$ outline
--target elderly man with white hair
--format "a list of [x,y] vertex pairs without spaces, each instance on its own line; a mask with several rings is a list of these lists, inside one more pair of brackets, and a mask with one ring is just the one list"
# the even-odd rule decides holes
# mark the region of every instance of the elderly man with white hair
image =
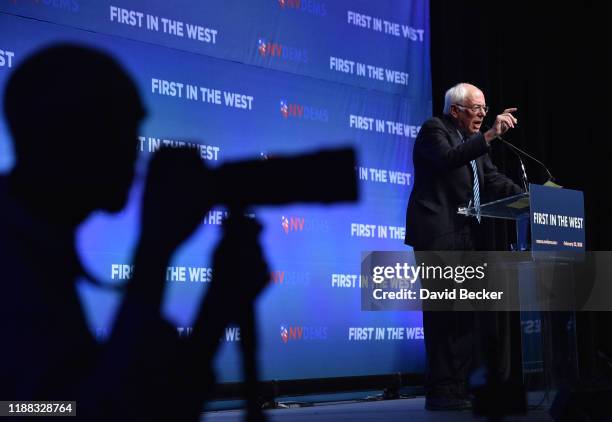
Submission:
[[[490,129],[481,132],[483,121],[489,110],[483,93],[477,86],[461,82],[446,91],[443,116],[431,118],[423,124],[415,142],[413,153],[414,173],[414,184],[407,209],[405,243],[413,247],[415,251],[466,251],[479,249],[480,215],[468,217],[457,214],[458,207],[471,204],[478,210],[479,206],[488,201],[520,193],[522,189],[499,171],[492,163],[488,154],[490,142],[516,126],[517,120],[513,114],[517,108],[508,108],[498,115]],[[454,312],[446,310],[428,310],[424,306],[423,317],[426,352],[426,408],[430,410],[452,410],[465,409],[471,406],[466,390],[466,381],[473,362],[474,327],[475,315],[471,312]]]

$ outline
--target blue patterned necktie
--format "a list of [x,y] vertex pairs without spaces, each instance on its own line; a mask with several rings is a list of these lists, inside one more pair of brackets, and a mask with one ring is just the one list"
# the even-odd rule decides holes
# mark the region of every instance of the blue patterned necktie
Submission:
[[479,183],[476,163],[475,160],[471,160],[471,164],[473,172],[474,178],[473,186],[474,208],[476,212],[476,217],[479,223],[481,222],[480,207],[480,202]]
[[[471,160],[470,163],[472,168],[473,174],[473,202],[477,220],[480,224],[481,221],[480,208],[480,199],[479,184],[477,168],[475,160]],[[465,142],[466,138],[462,136],[462,141]]]

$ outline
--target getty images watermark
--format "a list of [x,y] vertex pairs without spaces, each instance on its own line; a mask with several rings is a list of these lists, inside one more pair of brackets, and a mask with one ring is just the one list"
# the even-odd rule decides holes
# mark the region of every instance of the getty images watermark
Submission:
[[520,311],[612,310],[612,252],[588,252],[568,253],[443,251],[435,252],[374,252],[362,252],[361,269],[361,301],[362,311],[389,310]]

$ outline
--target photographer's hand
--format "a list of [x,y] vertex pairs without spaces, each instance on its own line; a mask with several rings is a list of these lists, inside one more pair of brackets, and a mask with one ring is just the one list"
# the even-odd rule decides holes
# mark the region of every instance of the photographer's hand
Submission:
[[164,147],[151,159],[144,191],[141,215],[141,232],[134,260],[134,277],[128,291],[134,292],[144,298],[153,306],[159,306],[163,293],[165,270],[173,251],[195,231],[212,205],[212,199],[206,194],[209,190],[205,187],[209,184],[209,173],[196,150],[180,148],[169,149]]

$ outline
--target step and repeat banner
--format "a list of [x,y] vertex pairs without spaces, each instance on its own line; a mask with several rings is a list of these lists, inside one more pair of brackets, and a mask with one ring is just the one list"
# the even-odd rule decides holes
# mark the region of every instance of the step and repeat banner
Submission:
[[[270,285],[258,302],[261,373],[263,379],[296,379],[423,371],[424,363],[423,331],[420,312],[362,312],[360,308],[360,257],[363,250],[407,250],[403,244],[405,208],[413,181],[412,148],[420,124],[432,114],[429,44],[429,6],[427,0],[259,0],[163,1],[91,0],[0,0],[0,93],[10,74],[30,53],[57,42],[74,42],[104,50],[119,60],[136,82],[149,114],[140,129],[137,175],[127,208],[117,215],[96,214],[79,230],[78,249],[87,270],[106,282],[120,284],[129,281],[131,255],[138,229],[139,202],[147,161],[160,145],[192,144],[211,168],[228,161],[278,155],[290,155],[352,145],[358,156],[359,203],[329,206],[299,205],[255,208],[249,211],[264,225],[261,239],[270,268]],[[205,218],[199,230],[176,253],[168,270],[164,314],[182,336],[188,336],[200,301],[212,277],[211,254],[219,237],[226,210],[216,206]],[[102,340],[108,335],[121,294],[79,283],[79,290],[91,330]],[[238,328],[227,328],[217,363],[220,381],[236,381],[241,378]],[[0,122],[0,173],[10,172],[14,159],[4,117]],[[296,181],[279,174],[278,183],[268,189],[288,190]],[[318,170],[314,168],[300,178],[307,180]],[[33,119],[46,110],[31,109]],[[62,122],[69,125],[72,117],[65,115]]]

